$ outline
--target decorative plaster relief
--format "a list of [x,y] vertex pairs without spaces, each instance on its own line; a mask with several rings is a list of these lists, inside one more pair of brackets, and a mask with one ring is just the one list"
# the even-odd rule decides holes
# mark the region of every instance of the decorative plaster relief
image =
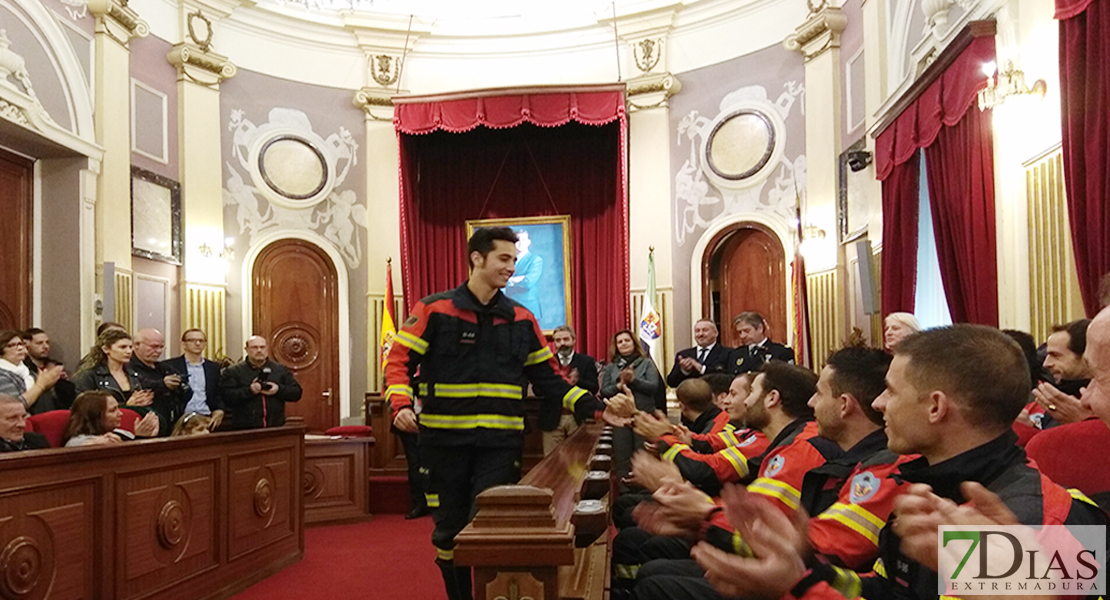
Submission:
[[224,206],[234,206],[240,235],[247,235],[252,246],[255,235],[274,230],[309,230],[321,235],[335,246],[351,269],[357,269],[361,263],[362,244],[358,228],[367,229],[367,212],[353,190],[339,190],[351,166],[356,165],[358,144],[344,127],[324,139],[314,132],[306,114],[296,109],[274,108],[269,112],[269,122],[257,127],[239,110],[232,110],[228,126],[233,135],[233,154],[239,164],[227,163],[229,175],[224,190]]
[[[0,115],[21,125],[42,130],[49,128],[57,128],[52,119],[36,96],[31,79],[23,57],[10,49],[12,45],[4,29],[0,29]],[[8,79],[14,77],[15,83]]]
[[[792,218],[796,198],[805,192],[805,154],[789,159],[784,156],[786,144],[786,122],[796,101],[804,95],[804,85],[792,81],[784,84],[784,90],[773,103],[768,100],[766,87],[750,86],[738,89],[725,96],[715,118],[703,117],[693,110],[679,122],[677,129],[679,146],[684,135],[690,142],[690,152],[674,179],[676,241],[683,246],[687,235],[707,228],[723,217],[743,211],[769,211],[788,221]],[[764,188],[773,175],[772,187],[764,195]]]

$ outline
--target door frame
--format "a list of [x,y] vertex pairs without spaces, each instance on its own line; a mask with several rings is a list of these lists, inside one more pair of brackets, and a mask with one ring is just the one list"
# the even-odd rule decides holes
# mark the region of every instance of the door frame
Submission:
[[[350,329],[349,311],[350,307],[348,274],[346,264],[338,250],[322,237],[310,231],[296,230],[277,230],[258,234],[254,238],[243,260],[241,284],[243,300],[241,304],[242,341],[248,339],[253,333],[253,270],[258,257],[265,248],[274,242],[287,239],[296,239],[313,244],[326,254],[332,262],[337,276],[338,290],[338,335],[339,389],[343,395],[339,404],[339,420],[352,417],[352,391],[350,371],[351,363],[351,349],[349,343],[343,343],[344,335],[349,335]],[[360,404],[362,398],[361,393],[358,397]]]
[[690,289],[691,327],[695,319],[693,311],[698,311],[698,319],[705,308],[703,304],[707,282],[708,267],[720,241],[730,232],[746,227],[758,229],[776,238],[783,248],[786,275],[784,292],[787,304],[787,314],[786,333],[787,339],[793,339],[794,331],[793,307],[794,303],[790,272],[790,265],[796,244],[790,223],[778,215],[763,213],[745,212],[726,216],[715,222],[703,232],[696,243],[690,259]]

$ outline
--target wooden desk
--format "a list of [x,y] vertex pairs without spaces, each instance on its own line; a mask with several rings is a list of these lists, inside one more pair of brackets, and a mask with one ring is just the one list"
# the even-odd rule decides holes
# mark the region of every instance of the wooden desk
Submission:
[[[492,600],[496,598],[532,597],[538,600],[583,599],[600,600],[604,595],[608,577],[608,536],[604,535],[609,524],[610,456],[597,454],[605,451],[599,443],[603,428],[599,423],[580,428],[534,468],[516,486],[498,486],[482,492],[477,498],[478,511],[474,519],[456,538],[455,559],[458,564],[474,566],[474,600]],[[595,510],[585,511],[579,500],[594,500]]]
[[350,523],[369,519],[369,464],[371,450],[375,444],[375,438],[371,437],[327,439],[311,438],[305,440],[305,464],[304,483],[305,521],[306,525]]
[[138,441],[112,446],[46,450],[0,455],[0,599],[129,599],[146,598],[182,600],[226,598],[304,557],[303,484],[304,429],[298,426],[199,436]]

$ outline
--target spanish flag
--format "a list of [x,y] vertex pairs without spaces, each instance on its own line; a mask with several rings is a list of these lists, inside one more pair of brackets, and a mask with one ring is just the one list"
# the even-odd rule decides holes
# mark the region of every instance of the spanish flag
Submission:
[[386,289],[386,294],[383,306],[380,344],[381,356],[381,369],[384,374],[389,353],[393,343],[394,338],[396,334],[395,321],[392,315],[394,307],[394,296],[391,269],[391,258],[387,258]]

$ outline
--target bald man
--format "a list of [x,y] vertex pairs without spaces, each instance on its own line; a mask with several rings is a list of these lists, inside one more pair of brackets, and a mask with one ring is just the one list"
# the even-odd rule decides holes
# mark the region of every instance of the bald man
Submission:
[[298,402],[302,394],[302,389],[290,371],[284,366],[269,359],[267,339],[258,335],[248,338],[245,347],[246,356],[244,360],[225,369],[221,376],[221,391],[228,411],[232,413],[232,429],[243,429],[277,427],[285,424],[285,402]]
[[188,400],[180,397],[186,390],[182,388],[182,378],[160,363],[165,347],[165,340],[162,332],[152,328],[142,328],[134,335],[133,351],[129,366],[138,376],[143,389],[153,390],[153,398],[151,408],[159,417],[159,436],[169,436],[174,424],[181,415],[180,407]]

